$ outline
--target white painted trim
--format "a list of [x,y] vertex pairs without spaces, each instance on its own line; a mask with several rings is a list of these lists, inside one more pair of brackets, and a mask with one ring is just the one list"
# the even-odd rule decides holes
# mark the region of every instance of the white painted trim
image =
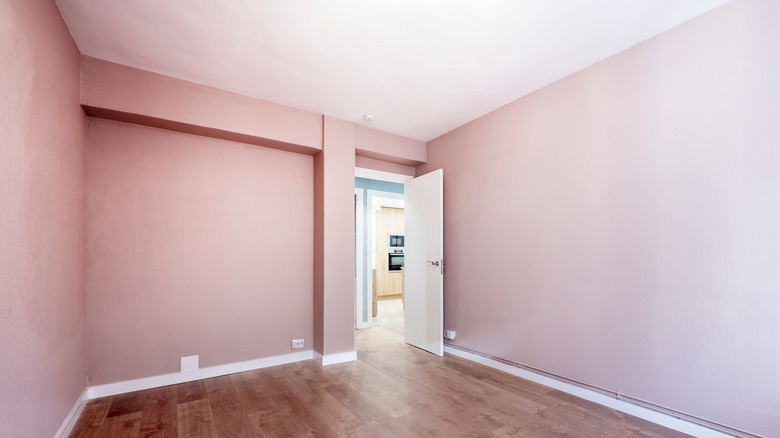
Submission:
[[313,359],[314,355],[313,349],[304,351],[234,363],[219,365],[186,372],[174,373],[143,378],[106,384],[88,388],[88,398],[91,399],[141,390],[198,380],[252,370],[284,364]]
[[365,221],[364,208],[364,195],[365,189],[361,188],[355,188],[356,201],[355,210],[355,328],[360,329],[371,328],[371,321],[363,311],[366,304],[364,297],[367,295],[365,288],[364,269],[364,265],[366,257],[364,250],[364,235],[363,230]]
[[315,360],[319,361],[322,366],[324,366],[341,363],[353,361],[357,360],[357,355],[356,351],[351,351],[347,352],[339,353],[327,355],[320,355],[319,353],[315,353],[317,357],[316,356]]
[[79,418],[85,407],[88,400],[88,388],[85,388],[81,395],[64,421],[55,435],[54,438],[67,438],[70,434],[78,421]]
[[371,169],[355,167],[355,176],[357,177],[378,180],[398,183],[402,183],[406,181],[414,178],[413,176],[393,173]]
[[445,353],[450,354],[476,362],[540,384],[575,396],[634,416],[660,425],[668,428],[700,438],[731,438],[732,436],[665,414],[618,399],[575,385],[541,375],[528,370],[507,364],[482,356],[445,345],[444,349]]

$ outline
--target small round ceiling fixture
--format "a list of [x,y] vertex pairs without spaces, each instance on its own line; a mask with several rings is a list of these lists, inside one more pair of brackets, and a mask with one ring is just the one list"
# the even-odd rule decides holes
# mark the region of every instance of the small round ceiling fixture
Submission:
[[365,114],[364,116],[364,120],[368,122],[370,122],[374,121],[375,117],[373,114]]

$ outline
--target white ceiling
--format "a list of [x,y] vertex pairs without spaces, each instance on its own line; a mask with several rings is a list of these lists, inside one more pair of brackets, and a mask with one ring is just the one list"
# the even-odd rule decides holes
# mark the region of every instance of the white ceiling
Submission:
[[82,54],[360,123],[367,112],[377,116],[371,127],[425,142],[533,91],[677,25],[723,3],[728,0],[227,0],[56,0]]

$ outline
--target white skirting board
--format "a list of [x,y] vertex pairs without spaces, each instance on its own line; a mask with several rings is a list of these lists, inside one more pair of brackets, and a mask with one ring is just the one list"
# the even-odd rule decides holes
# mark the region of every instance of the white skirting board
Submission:
[[445,345],[444,349],[445,353],[464,358],[508,373],[575,396],[628,414],[699,438],[733,438],[733,435],[726,434],[662,413],[621,400],[572,384],[538,374],[528,370],[507,364],[476,354]]
[[316,357],[315,359],[323,366],[353,361],[357,360],[357,355],[356,351],[351,351],[347,352],[339,353],[327,355],[320,355],[319,353],[315,353]]
[[[181,383],[311,359],[317,359],[323,366],[357,360],[356,351],[346,352],[323,356],[311,350],[300,352],[205,368],[187,372],[175,373],[107,384],[86,388],[56,434],[54,438],[65,438],[70,434],[89,399],[113,395]],[[575,385],[554,379],[488,358],[445,345],[444,349],[446,353],[461,357],[558,390],[678,431],[700,438],[728,438],[733,436],[624,401]]]
[[81,395],[55,435],[55,438],[67,438],[70,434],[75,426],[88,400],[88,390],[85,388]]
[[307,350],[293,353],[216,366],[189,371],[155,376],[100,385],[86,388],[63,423],[54,438],[66,438],[75,426],[88,400],[108,396],[147,389],[204,379],[306,360],[317,359],[322,366],[357,360],[356,351],[347,352],[323,356],[311,350]]
[[313,359],[314,355],[313,349],[299,352],[262,358],[247,361],[221,365],[189,371],[155,376],[94,386],[87,389],[88,399],[92,399],[107,396],[181,383],[242,372],[289,363]]

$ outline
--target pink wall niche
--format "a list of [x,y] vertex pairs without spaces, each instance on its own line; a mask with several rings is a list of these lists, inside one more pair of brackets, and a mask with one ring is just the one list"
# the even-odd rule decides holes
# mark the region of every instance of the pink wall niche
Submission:
[[84,262],[84,155],[84,115],[79,105],[79,53],[53,1],[45,0],[11,0],[0,2],[0,176],[0,371],[0,435],[11,437],[50,437],[54,435],[85,389]]
[[89,383],[95,385],[180,371],[180,357],[199,354],[201,368],[289,353],[291,338],[312,339],[313,160],[311,156],[119,122],[88,118],[87,141],[87,303]]
[[769,0],[735,0],[646,42],[551,85],[457,129],[429,143],[428,164],[417,168],[418,175],[439,167],[445,169],[445,328],[458,331],[458,345],[523,363],[747,431],[773,437],[780,428],[780,379],[776,378],[780,361],[780,195],[780,86],[780,4]]

